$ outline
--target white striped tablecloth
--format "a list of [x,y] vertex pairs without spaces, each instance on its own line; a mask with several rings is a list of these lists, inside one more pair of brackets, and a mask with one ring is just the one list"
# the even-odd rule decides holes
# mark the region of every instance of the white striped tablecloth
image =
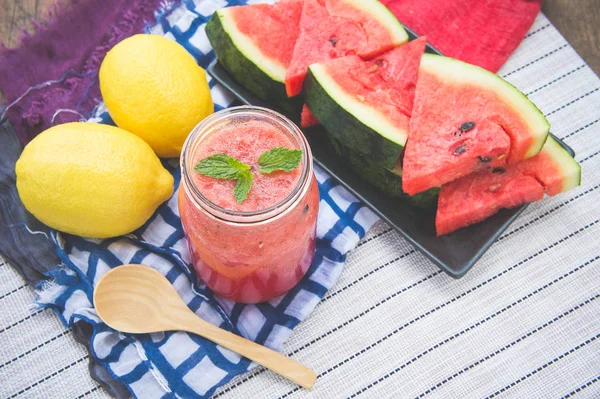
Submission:
[[[531,205],[463,279],[454,280],[442,273],[386,224],[380,222],[351,254],[341,278],[312,315],[294,331],[285,351],[320,375],[312,392],[296,388],[293,384],[260,368],[235,380],[215,393],[218,398],[478,398],[600,398],[600,80],[541,13],[526,39],[499,73],[529,96],[552,122],[552,132],[574,148],[583,169],[583,186],[568,193]],[[35,295],[9,266],[0,261],[0,398],[101,398],[108,397],[87,374],[87,354],[51,312],[27,310]]]

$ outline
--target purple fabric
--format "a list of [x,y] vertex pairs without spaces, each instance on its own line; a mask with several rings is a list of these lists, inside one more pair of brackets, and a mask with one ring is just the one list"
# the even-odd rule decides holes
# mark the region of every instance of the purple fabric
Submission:
[[25,144],[38,134],[52,125],[82,119],[75,112],[58,112],[52,124],[52,118],[58,110],[72,110],[88,118],[100,100],[97,72],[107,51],[124,38],[143,31],[147,23],[155,21],[154,13],[159,7],[162,0],[72,0],[69,6],[56,7],[48,22],[42,25],[36,22],[36,33],[23,36],[19,47],[14,49],[0,48],[0,87],[7,99],[9,105],[33,87],[25,96],[9,108],[7,114],[22,144]]
[[[46,273],[58,263],[52,243],[42,240],[47,228],[39,223],[25,210],[18,197],[15,185],[14,165],[21,151],[20,146],[15,138],[15,132],[23,145],[51,125],[81,119],[76,113],[59,112],[52,124],[53,115],[61,108],[74,111],[88,118],[100,100],[97,75],[101,62],[109,49],[124,38],[143,31],[147,24],[155,24],[154,11],[160,8],[161,0],[72,0],[67,7],[55,7],[52,17],[43,25],[37,23],[34,35],[24,35],[17,49],[0,48],[0,89],[5,95],[10,108],[7,113],[10,123],[0,119],[0,251],[33,287]],[[101,384],[110,395],[118,399],[129,398],[130,394],[126,387],[114,380],[103,367],[90,357],[89,371],[92,377]],[[90,327],[81,321],[72,329],[76,340],[89,348]],[[0,115],[5,108],[0,105]]]

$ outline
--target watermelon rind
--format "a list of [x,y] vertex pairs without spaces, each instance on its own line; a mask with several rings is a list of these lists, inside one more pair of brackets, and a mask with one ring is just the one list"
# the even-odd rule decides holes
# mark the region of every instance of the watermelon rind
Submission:
[[358,174],[361,178],[369,183],[388,196],[398,198],[403,198],[412,204],[422,208],[427,208],[431,207],[436,203],[439,190],[438,188],[431,189],[411,197],[402,191],[402,169],[398,161],[393,168],[387,169],[367,159],[359,153],[342,144],[343,143],[332,135],[327,135],[335,151],[340,157],[344,159],[354,172]]
[[401,128],[391,123],[388,118],[374,107],[361,101],[352,94],[344,90],[330,75],[325,64],[313,64],[309,68],[304,84],[305,101],[314,115],[333,137],[344,142],[346,146],[361,153],[366,157],[385,168],[393,169],[402,152],[408,136],[406,129]]
[[523,158],[526,159],[534,156],[541,151],[549,135],[550,125],[544,115],[531,100],[514,86],[501,77],[482,68],[453,58],[431,54],[424,54],[421,60],[420,70],[437,76],[444,82],[457,85],[464,84],[474,85],[493,92],[518,115],[522,118],[528,127],[532,140]]
[[544,147],[544,151],[553,159],[556,161],[555,165],[560,171],[561,176],[563,176],[563,183],[560,192],[565,192],[581,185],[581,166],[558,142],[551,137],[549,137]]
[[214,12],[206,26],[206,33],[218,60],[237,82],[241,84],[260,99],[274,105],[278,109],[289,115],[298,116],[303,104],[301,97],[287,98],[285,83],[286,68],[274,60],[269,59],[249,38],[238,30],[228,8],[223,8]]

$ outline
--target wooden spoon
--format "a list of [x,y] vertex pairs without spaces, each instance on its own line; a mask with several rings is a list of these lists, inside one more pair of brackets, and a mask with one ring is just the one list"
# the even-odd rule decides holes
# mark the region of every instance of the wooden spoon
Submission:
[[201,319],[187,307],[169,281],[160,273],[149,267],[141,265],[124,265],[110,270],[99,281],[94,292],[94,304],[99,317],[113,329],[128,333],[148,333],[164,331],[180,330],[194,333],[246,357],[307,389],[312,388],[317,376],[312,370],[284,355],[215,326]]

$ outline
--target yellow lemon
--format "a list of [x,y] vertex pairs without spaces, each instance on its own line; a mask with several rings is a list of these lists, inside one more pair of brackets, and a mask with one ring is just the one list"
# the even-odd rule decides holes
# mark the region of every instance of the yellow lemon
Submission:
[[213,112],[213,105],[205,72],[185,49],[174,41],[156,35],[138,34],[124,40],[110,50],[103,61],[99,73],[100,88],[102,96],[110,115],[118,126],[137,135],[146,141],[160,157],[178,157],[187,136],[198,123]]
[[160,204],[167,200],[173,193],[173,177],[163,166],[148,144],[138,137],[117,127],[99,124],[78,122],[54,126],[34,138],[25,148],[16,165],[17,188],[21,199],[27,210],[46,225],[61,231],[86,237],[105,238],[129,233],[145,223]]

